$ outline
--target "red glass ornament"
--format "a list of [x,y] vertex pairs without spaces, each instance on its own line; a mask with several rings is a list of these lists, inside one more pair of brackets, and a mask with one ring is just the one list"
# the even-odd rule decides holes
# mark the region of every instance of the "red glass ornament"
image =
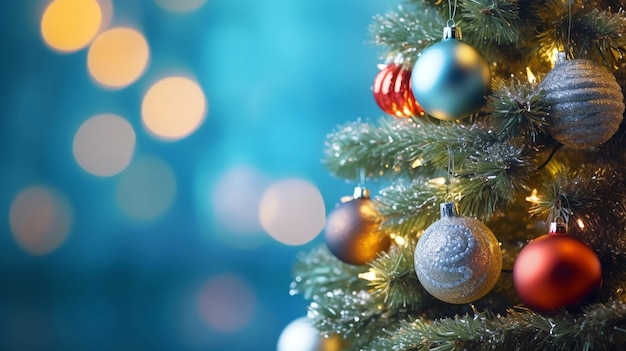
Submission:
[[374,98],[380,108],[387,113],[399,117],[403,117],[422,116],[424,112],[415,99],[411,89],[411,70],[405,68],[404,64],[396,63],[390,63],[383,68],[376,76],[374,81],[373,90]]
[[530,308],[539,312],[552,312],[564,307],[572,306],[585,300],[600,288],[602,281],[602,272],[599,260],[592,249],[580,240],[568,235],[564,225],[553,223],[550,232],[533,240],[522,249],[515,262],[513,271],[514,285],[520,299]]

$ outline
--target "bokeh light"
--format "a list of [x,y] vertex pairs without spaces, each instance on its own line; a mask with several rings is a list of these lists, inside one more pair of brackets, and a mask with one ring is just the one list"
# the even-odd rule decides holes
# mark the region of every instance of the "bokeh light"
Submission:
[[116,199],[121,210],[130,217],[139,220],[152,220],[164,214],[171,206],[175,198],[177,190],[176,178],[171,168],[167,163],[156,157],[145,157],[134,161],[120,176],[119,182],[116,189]]
[[84,122],[79,128],[74,136],[73,145],[73,155],[79,165],[86,171],[95,175],[105,177],[117,174],[126,168],[131,161],[135,148],[136,140],[135,133],[132,126],[123,118],[119,116],[111,114],[102,114],[93,117]]
[[177,76],[171,76],[158,81],[149,88],[144,97],[142,104],[142,118],[144,125],[148,131],[158,138],[171,141],[183,138],[194,132],[203,122],[207,112],[208,104],[202,89],[196,82],[188,78]]
[[257,306],[257,299],[256,295],[248,283],[238,276],[229,274],[221,274],[213,277],[206,282],[199,292],[197,302],[200,316],[207,326],[217,331],[224,332],[232,332],[240,330],[247,326],[252,320],[256,312]]
[[217,220],[222,226],[232,232],[240,234],[249,234],[256,233],[262,230],[258,215],[260,201],[263,194],[269,183],[265,176],[255,169],[248,166],[238,166],[232,168],[227,171],[215,182],[212,200],[213,210]]
[[119,89],[128,86],[140,78],[147,68],[150,56],[150,50],[147,42],[143,35],[135,29],[124,27],[116,27],[108,30],[98,35],[91,45],[88,52],[87,63],[89,72],[94,80],[98,83],[108,88]]
[[186,13],[194,11],[201,7],[207,0],[156,0],[156,3],[166,10],[173,12],[182,13]]
[[97,33],[101,26],[102,16],[101,8],[96,0],[55,0],[48,4],[42,16],[41,23],[41,33],[43,38],[47,45],[56,50],[63,52],[72,52],[81,49],[89,44]]
[[98,3],[100,7],[102,16],[101,23],[99,31],[100,32],[104,31],[111,24],[113,17],[114,11],[114,7],[112,1],[113,0],[97,0]]
[[325,224],[325,207],[323,199],[317,187],[306,181],[297,179],[287,179],[274,184],[263,194],[259,210],[259,216],[262,226],[270,236],[282,243],[290,245],[302,245],[314,239],[321,231]]
[[73,216],[71,206],[66,197],[54,189],[41,185],[34,185],[21,190],[12,202],[9,213],[9,222],[12,234],[17,243],[23,250],[32,255],[44,255],[50,253],[56,249],[65,241],[72,227]]
[[258,170],[248,165],[238,165],[227,170],[212,184],[211,193],[211,209],[217,225],[217,230],[213,230],[214,234],[225,244],[238,249],[249,249],[257,247],[268,239],[264,233],[258,216],[259,206],[263,194],[270,184],[270,180]]

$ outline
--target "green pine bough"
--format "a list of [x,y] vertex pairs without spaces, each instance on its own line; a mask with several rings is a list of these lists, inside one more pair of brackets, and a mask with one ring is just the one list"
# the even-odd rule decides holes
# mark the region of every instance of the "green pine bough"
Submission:
[[[621,1],[458,0],[454,21],[463,31],[463,39],[482,53],[489,63],[493,79],[483,108],[464,118],[452,122],[438,120],[428,115],[403,119],[387,116],[374,120],[358,120],[341,124],[327,135],[323,161],[332,176],[358,183],[362,176],[381,188],[372,198],[382,219],[380,230],[393,238],[392,248],[367,265],[355,266],[338,261],[324,245],[297,256],[290,293],[309,300],[308,315],[322,335],[342,337],[347,351],[478,350],[620,350],[626,348],[626,132],[624,122],[609,141],[590,149],[574,150],[550,137],[550,107],[538,83],[553,68],[556,52],[565,51],[569,57],[595,61],[612,73],[622,89],[626,86],[626,18]],[[439,218],[439,203],[455,201],[461,214],[482,220],[496,235],[502,248],[503,270],[495,287],[486,296],[470,304],[448,304],[435,299],[419,284],[413,262],[414,249],[421,233]],[[525,307],[514,289],[512,266],[527,241],[547,233],[547,222],[557,214],[569,222],[568,233],[584,242],[595,252],[602,265],[602,285],[599,291],[579,304],[545,314]],[[442,29],[449,21],[449,2],[437,0],[409,0],[386,13],[374,16],[370,30],[373,42],[383,48],[381,61],[400,54],[409,65],[417,60],[424,49],[441,40]]]

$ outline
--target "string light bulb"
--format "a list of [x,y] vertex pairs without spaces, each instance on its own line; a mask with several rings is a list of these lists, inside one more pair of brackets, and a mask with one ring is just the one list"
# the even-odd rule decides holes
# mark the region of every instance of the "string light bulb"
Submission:
[[526,72],[529,83],[534,84],[536,83],[536,78],[532,71],[531,71],[530,67],[526,67]]
[[537,189],[533,189],[530,196],[526,197],[525,200],[532,203],[539,203],[540,199],[537,195]]

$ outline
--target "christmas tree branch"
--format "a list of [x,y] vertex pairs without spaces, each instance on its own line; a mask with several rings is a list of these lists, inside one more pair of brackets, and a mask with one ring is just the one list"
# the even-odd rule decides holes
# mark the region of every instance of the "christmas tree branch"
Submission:
[[389,333],[390,337],[378,340],[368,351],[455,350],[610,350],[626,345],[626,305],[621,301],[608,304],[589,305],[581,314],[564,313],[556,316],[548,316],[521,309],[509,311],[507,316],[495,316],[488,312],[477,313],[472,316],[468,315],[446,318],[430,322],[419,320],[403,323],[399,329]]
[[471,37],[478,41],[486,41],[492,43],[517,46],[519,35],[520,25],[519,10],[517,1],[472,0],[468,0],[460,3],[461,15],[462,23],[466,22],[468,27],[476,28]]
[[309,307],[308,315],[317,329],[324,335],[338,335],[351,342],[347,351],[357,351],[362,350],[385,334],[385,330],[395,329],[401,320],[408,318],[407,314],[395,309],[388,309],[381,305],[381,301],[377,299],[365,290],[357,291],[345,289],[336,289],[328,293],[314,298]]
[[530,177],[538,174],[530,159],[522,154],[523,150],[507,142],[487,144],[470,155],[459,171],[463,172],[454,186],[454,192],[459,194],[459,209],[465,215],[487,220],[497,211],[502,210],[522,194],[527,192]]
[[375,335],[389,325],[383,317],[383,311],[376,308],[376,303],[367,291],[352,291],[345,289],[336,289],[326,294],[314,298],[308,308],[308,316],[311,320],[316,328],[324,335],[338,335],[347,340],[351,340],[350,350],[359,350],[361,346],[367,345]]
[[531,176],[536,174],[536,169],[529,157],[523,154],[522,149],[506,141],[499,141],[497,135],[476,125],[469,127],[460,124],[446,122],[439,124],[427,121],[391,121],[386,119],[377,127],[361,122],[351,123],[328,136],[325,163],[336,175],[348,179],[357,179],[362,169],[369,178],[406,175],[417,180],[407,185],[403,182],[396,183],[382,191],[378,200],[381,205],[381,211],[386,220],[384,226],[391,225],[405,233],[408,225],[419,231],[434,221],[432,207],[445,200],[447,189],[435,188],[428,184],[431,179],[443,175],[442,171],[447,171],[448,163],[452,157],[457,179],[449,195],[458,195],[459,205],[463,214],[486,219],[527,190],[527,184]]
[[[414,168],[409,165],[421,161],[421,151],[412,145],[414,124],[409,121],[396,124],[382,120],[379,128],[360,121],[348,123],[327,136],[324,162],[327,168],[337,176],[346,179],[358,179],[362,171],[370,178],[377,178],[389,171],[399,174],[403,173],[410,175],[414,173]],[[406,162],[410,162],[408,167]]]
[[476,151],[474,155],[468,157],[459,172],[464,172],[453,180],[453,186],[445,186],[445,177],[430,179],[418,178],[410,183],[399,181],[381,190],[376,199],[377,207],[383,218],[382,227],[403,237],[414,235],[427,227],[438,219],[439,203],[457,200],[461,213],[486,220],[518,198],[522,194],[526,194],[528,190],[527,182],[531,174],[536,174],[536,171],[526,158],[521,155],[521,150],[505,143],[494,143]]
[[370,264],[370,270],[366,273],[361,274],[360,277],[369,281],[369,286],[372,290],[372,293],[377,300],[382,300],[387,307],[393,309],[405,309],[414,310],[418,308],[422,302],[423,298],[428,295],[419,282],[415,273],[413,260],[414,248],[416,244],[415,240],[409,240],[400,245],[393,245],[389,252],[383,254],[377,259]]
[[[536,38],[545,52],[555,49],[562,51],[570,50],[574,58],[585,58],[602,64],[612,71],[616,70],[620,67],[622,59],[626,51],[626,16],[623,10],[618,8],[617,12],[601,11],[591,6],[571,6],[572,15],[570,22],[568,3],[559,1],[546,1],[542,9],[537,9],[537,13],[545,19],[543,26],[538,27],[539,34]],[[559,18],[558,22],[554,23],[553,18]],[[552,18],[552,22],[547,21]]]
[[446,195],[446,188],[442,182],[430,181],[419,178],[408,184],[401,180],[388,187],[380,190],[380,195],[376,197],[377,208],[383,217],[382,227],[391,232],[397,235],[405,238],[414,237],[420,232],[439,218],[439,203],[443,202]]
[[450,155],[454,158],[454,163],[460,165],[471,153],[485,145],[498,141],[498,136],[478,126],[466,126],[458,123],[446,122],[437,123],[427,118],[420,118],[416,120],[402,120],[383,118],[377,126],[359,121],[346,124],[327,136],[324,163],[331,172],[344,179],[357,179],[362,171],[370,178],[412,176],[432,177],[446,171]]
[[575,58],[586,58],[603,64],[612,71],[616,70],[620,67],[622,59],[626,53],[626,19],[624,11],[620,9],[618,13],[602,12],[596,9],[594,9],[583,16],[577,24],[572,29],[577,45],[575,49]]
[[[624,156],[626,153],[626,143],[622,142],[626,139],[626,123],[622,122],[619,129],[613,136],[610,140],[603,144],[599,148],[600,156],[605,163],[610,164],[617,168],[624,168],[626,165],[624,161]],[[617,72],[619,73],[626,74],[626,70],[622,70]],[[622,83],[626,84],[626,79]]]
[[[372,24],[370,27],[370,31],[377,44],[385,46],[387,51],[391,53],[400,53],[406,58],[408,62],[414,62],[419,52],[433,43],[441,39],[442,35],[442,28],[444,27],[446,18],[442,12],[443,7],[435,7],[423,1],[416,1],[412,4],[404,6],[400,5],[396,11],[391,11],[384,15],[376,15]],[[411,7],[410,11],[407,7]]]
[[[601,168],[589,166],[582,164],[576,170],[563,166],[557,169],[551,181],[546,182],[544,187],[538,192],[540,200],[531,207],[530,214],[548,219],[550,215],[560,208],[560,213],[570,224],[570,233],[582,237],[589,242],[594,242],[594,235],[605,232],[612,228],[623,228],[626,223],[626,185],[623,173],[607,166]],[[606,247],[608,243],[603,241],[598,248]],[[614,238],[618,239],[621,235]]]
[[545,92],[537,88],[536,84],[526,81],[526,82],[513,78],[507,82],[500,80],[494,80],[495,87],[492,94],[488,96],[488,105],[487,109],[489,112],[486,118],[489,125],[494,126],[496,130],[503,138],[508,139],[514,138],[518,136],[530,136],[531,140],[534,142],[539,134],[545,133],[545,128],[547,124],[546,119],[549,109],[545,101]]
[[290,289],[290,295],[303,294],[304,298],[308,300],[327,293],[335,289],[348,288],[358,290],[367,289],[367,282],[358,278],[359,274],[367,271],[368,266],[358,266],[346,264],[340,261],[334,256],[328,250],[324,245],[308,253],[301,253],[294,267],[294,280],[291,284]]

